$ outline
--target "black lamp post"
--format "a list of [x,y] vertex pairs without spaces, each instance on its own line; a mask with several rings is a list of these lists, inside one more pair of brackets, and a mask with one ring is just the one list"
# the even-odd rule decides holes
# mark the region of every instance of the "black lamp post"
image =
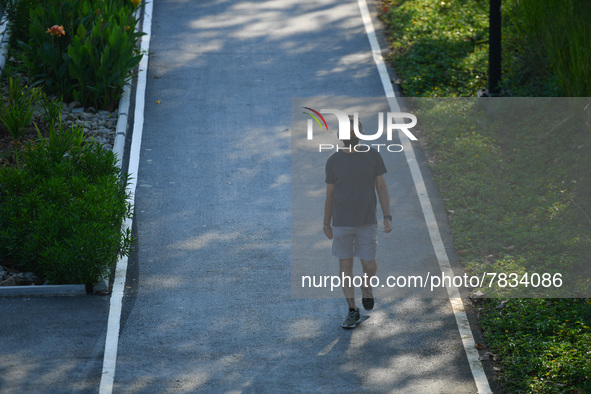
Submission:
[[492,95],[498,93],[498,87],[501,77],[501,48],[502,50],[501,42],[502,38],[501,31],[501,4],[502,0],[490,0],[489,21],[489,59],[488,82],[488,86],[489,94]]

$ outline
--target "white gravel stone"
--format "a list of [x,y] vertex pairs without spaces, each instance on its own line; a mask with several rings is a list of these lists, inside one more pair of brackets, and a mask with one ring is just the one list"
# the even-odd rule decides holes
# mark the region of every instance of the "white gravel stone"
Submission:
[[94,141],[102,145],[104,150],[112,150],[116,131],[118,113],[117,109],[111,112],[103,110],[97,110],[92,107],[84,108],[76,102],[65,105],[62,114],[62,119],[66,127],[72,127],[75,123],[84,127],[85,133],[88,137],[87,141],[94,137]]

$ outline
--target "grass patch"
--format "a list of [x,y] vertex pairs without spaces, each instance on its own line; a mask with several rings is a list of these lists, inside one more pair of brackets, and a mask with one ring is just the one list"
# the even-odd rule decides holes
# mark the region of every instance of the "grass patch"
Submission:
[[421,103],[432,103],[417,113],[425,128],[425,146],[432,158],[432,169],[450,215],[455,247],[468,271],[508,273],[542,272],[570,274],[564,281],[570,285],[569,290],[584,293],[589,284],[584,275],[591,276],[588,265],[591,247],[591,223],[588,216],[591,211],[591,178],[588,170],[591,166],[591,129],[574,115],[568,118],[568,108],[558,108],[563,99],[495,99],[503,106],[496,109],[502,116],[487,114],[491,108],[478,109],[478,99],[422,99]]
[[588,300],[576,299],[511,299],[500,311],[492,308],[481,318],[482,325],[487,327],[485,334],[490,344],[502,344],[504,351],[495,350],[500,356],[498,363],[502,368],[500,374],[507,392],[529,392],[540,393],[591,392],[591,363],[588,358],[591,340],[591,315]]
[[479,90],[486,87],[486,80],[488,52],[488,0],[452,1],[413,0],[415,1],[385,1],[382,7],[382,18],[389,27],[390,41],[392,53],[389,60],[394,64],[397,74],[401,79],[401,88],[406,96],[415,97],[432,97],[473,96]]
[[[475,96],[477,91],[487,87],[488,57],[488,0],[382,0],[380,5],[381,19],[389,30],[391,53],[390,59],[401,81],[399,85],[407,97],[458,97]],[[503,49],[501,90],[503,95],[516,96],[557,96],[576,97],[591,96],[591,52],[587,43],[591,40],[591,3],[585,0],[503,0],[502,5],[502,45]]]
[[[516,114],[512,120],[518,127],[504,128],[493,120],[474,116],[474,100],[436,101],[420,118],[423,144],[450,219],[454,245],[461,262],[468,272],[517,272],[570,271],[569,282],[582,291],[588,288],[591,253],[591,135],[588,110],[565,118],[548,111],[548,126],[541,129]],[[497,355],[500,379],[508,392],[562,393],[567,392],[591,392],[591,306],[588,299],[564,298],[513,298],[500,309],[501,297],[479,302],[479,319],[488,348]],[[429,1],[425,0],[385,0],[380,3],[381,17],[388,29],[391,47],[390,60],[399,78],[402,91],[407,97],[474,97],[477,91],[487,86],[488,50],[488,0]],[[528,97],[551,96],[589,96],[589,40],[591,9],[579,0],[557,1],[503,0],[503,95]]]
[[[507,122],[497,122],[476,110],[478,99],[423,99],[432,102],[427,111],[414,111],[421,122],[425,149],[431,160],[431,167],[450,218],[454,244],[461,263],[470,275],[486,272],[526,274],[561,273],[565,285],[556,293],[543,293],[547,296],[561,297],[565,294],[588,294],[590,273],[588,263],[591,258],[591,224],[589,220],[591,183],[591,131],[586,123],[578,123],[575,117],[565,122],[564,117],[556,116],[544,129],[524,115],[525,111],[516,106],[517,114],[503,108],[503,121],[507,115],[515,127],[507,127]],[[514,299],[500,313],[496,308],[501,301],[498,297],[481,302],[481,326],[489,349],[499,357],[500,376],[508,392],[564,392],[590,389],[587,382],[591,376],[589,354],[591,347],[591,305],[585,300],[573,298]],[[515,297],[514,289],[504,288],[496,296]],[[547,291],[539,286],[535,290]]]

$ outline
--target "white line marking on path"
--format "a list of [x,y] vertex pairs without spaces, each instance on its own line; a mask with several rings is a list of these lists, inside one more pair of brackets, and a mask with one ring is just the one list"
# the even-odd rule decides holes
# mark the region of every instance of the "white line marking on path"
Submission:
[[[133,205],[135,201],[135,192],[137,184],[140,152],[144,119],[145,93],[146,89],[151,28],[151,21],[153,5],[153,1],[146,2],[144,10],[144,16],[142,28],[145,34],[141,38],[140,50],[144,55],[138,67],[138,73],[134,120],[128,172],[131,177],[128,181],[130,195],[128,201]],[[99,390],[99,394],[111,394],[113,390],[120,330],[120,323],[122,308],[122,301],[124,293],[128,261],[128,257],[123,257],[117,263],[114,282],[111,296],[103,362],[103,367]],[[132,227],[133,223],[132,219],[127,219],[123,226],[123,231]]]
[[[442,273],[453,278],[453,273],[438,227],[437,223],[424,182],[420,168],[417,162],[413,147],[409,139],[401,136],[401,140],[425,219],[433,247]],[[470,326],[458,288],[447,287],[447,291],[474,380],[477,387],[478,393],[492,393],[477,350]],[[400,112],[400,108],[395,95],[376,35],[367,5],[366,0],[358,0],[358,4],[371,48],[374,60],[377,66],[384,90],[392,112]]]

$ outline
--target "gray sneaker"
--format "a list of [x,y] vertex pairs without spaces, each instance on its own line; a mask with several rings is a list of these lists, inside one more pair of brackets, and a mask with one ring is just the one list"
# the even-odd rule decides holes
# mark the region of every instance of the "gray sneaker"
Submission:
[[357,325],[361,320],[359,310],[350,308],[347,317],[342,324],[343,329],[344,328],[355,328]]

